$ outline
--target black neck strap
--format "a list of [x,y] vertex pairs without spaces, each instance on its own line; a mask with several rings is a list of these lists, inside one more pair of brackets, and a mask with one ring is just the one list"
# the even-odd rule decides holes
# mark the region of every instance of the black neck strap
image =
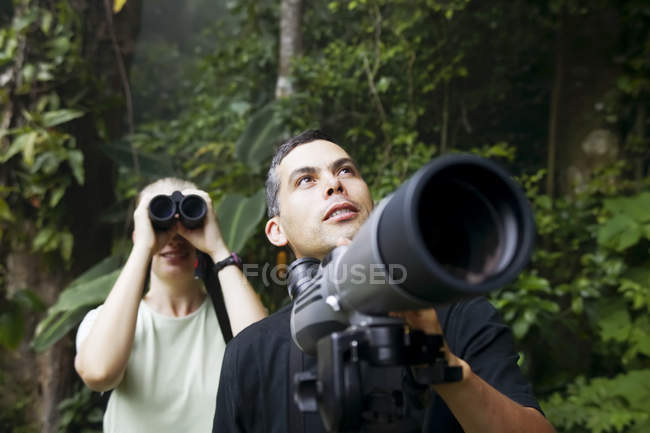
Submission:
[[197,268],[196,273],[204,282],[206,290],[212,301],[223,337],[227,344],[233,337],[231,326],[222,291],[218,277],[211,259],[207,254],[199,251],[198,253],[199,261]]

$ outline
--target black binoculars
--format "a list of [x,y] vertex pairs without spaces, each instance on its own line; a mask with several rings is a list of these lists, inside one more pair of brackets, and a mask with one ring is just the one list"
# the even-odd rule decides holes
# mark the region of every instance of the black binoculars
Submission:
[[155,230],[167,230],[173,225],[175,215],[178,214],[180,222],[187,228],[192,229],[202,226],[207,212],[207,206],[205,200],[200,196],[193,194],[185,196],[179,191],[175,191],[170,195],[157,195],[150,201],[148,210],[150,219]]

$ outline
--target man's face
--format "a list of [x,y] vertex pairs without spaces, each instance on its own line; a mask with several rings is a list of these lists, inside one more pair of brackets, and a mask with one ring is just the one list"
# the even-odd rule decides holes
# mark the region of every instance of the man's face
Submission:
[[275,170],[280,183],[278,195],[280,213],[267,222],[267,235],[272,243],[279,246],[289,244],[297,257],[315,257],[321,259],[336,246],[340,238],[352,239],[371,211],[373,206],[370,193],[356,166],[347,153],[339,146],[329,141],[318,140],[295,147],[283,160]]

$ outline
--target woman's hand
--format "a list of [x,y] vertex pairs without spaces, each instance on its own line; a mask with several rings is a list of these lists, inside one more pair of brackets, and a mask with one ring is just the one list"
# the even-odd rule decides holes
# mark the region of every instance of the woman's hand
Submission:
[[154,196],[153,194],[144,194],[141,199],[134,213],[134,229],[132,237],[135,247],[143,247],[152,255],[159,251],[175,236],[178,231],[178,221],[175,221],[173,225],[167,230],[163,231],[155,231],[150,220],[148,210],[149,204]]
[[211,256],[215,262],[225,259],[230,253],[224,241],[219,227],[210,196],[205,191],[194,189],[188,189],[181,191],[184,196],[192,194],[198,195],[205,201],[207,208],[207,212],[205,218],[204,223],[201,227],[193,229],[189,229],[178,223],[178,233],[196,248]]

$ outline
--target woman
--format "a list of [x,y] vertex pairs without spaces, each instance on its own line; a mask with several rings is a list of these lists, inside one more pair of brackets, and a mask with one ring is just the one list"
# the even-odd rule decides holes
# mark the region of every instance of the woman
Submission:
[[[78,330],[75,368],[88,387],[96,391],[113,390],[104,417],[104,432],[136,433],[149,432],[205,432],[211,429],[221,365],[225,344],[212,303],[206,294],[202,281],[194,277],[197,250],[206,253],[214,263],[231,264],[231,254],[222,238],[209,196],[189,182],[173,178],[165,178],[151,184],[141,191],[134,217],[133,247],[126,263],[104,304],[86,315]],[[225,265],[217,272],[233,334],[267,315],[265,309],[238,266]],[[148,205],[153,197],[160,194],[170,195],[179,190],[183,195],[196,194],[203,198],[208,206],[204,224],[199,228],[187,229],[176,219],[172,227],[164,231],[155,231],[148,216]],[[142,296],[148,275],[150,289]]]

